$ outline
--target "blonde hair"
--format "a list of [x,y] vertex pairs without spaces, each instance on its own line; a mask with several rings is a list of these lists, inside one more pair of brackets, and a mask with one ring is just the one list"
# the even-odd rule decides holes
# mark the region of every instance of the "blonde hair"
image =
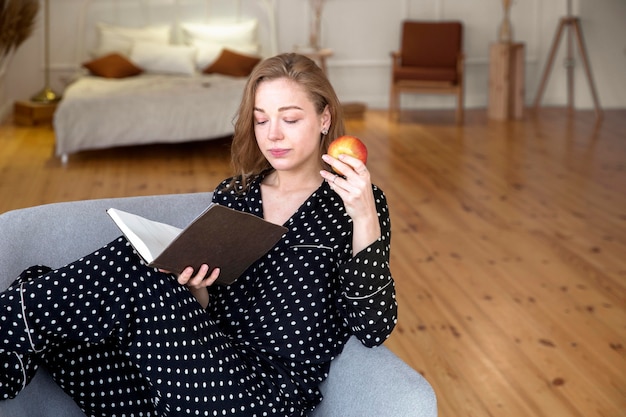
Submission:
[[254,131],[254,108],[256,93],[259,85],[265,81],[285,78],[296,82],[306,90],[318,114],[322,114],[327,106],[331,116],[331,124],[327,134],[321,136],[319,151],[319,156],[327,152],[328,146],[334,139],[344,134],[343,112],[335,91],[324,73],[316,63],[305,56],[293,53],[286,53],[265,59],[256,66],[250,75],[245,87],[235,123],[235,129],[231,149],[231,161],[235,174],[240,177],[244,191],[249,184],[249,180],[272,168],[261,152],[257,144]]

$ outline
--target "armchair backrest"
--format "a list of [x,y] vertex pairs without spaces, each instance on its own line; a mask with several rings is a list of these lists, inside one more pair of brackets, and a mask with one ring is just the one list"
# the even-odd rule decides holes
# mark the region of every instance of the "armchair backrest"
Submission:
[[436,22],[407,20],[403,22],[400,54],[401,66],[406,67],[447,68],[456,68],[458,56],[462,52],[463,34],[463,24],[458,21],[438,21]]

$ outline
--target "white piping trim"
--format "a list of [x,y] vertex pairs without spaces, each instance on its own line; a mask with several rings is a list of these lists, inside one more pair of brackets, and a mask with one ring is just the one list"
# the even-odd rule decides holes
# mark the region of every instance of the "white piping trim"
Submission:
[[331,247],[319,244],[297,244],[299,245],[294,245],[290,246],[290,248],[295,249],[299,248],[312,249],[324,249],[328,250],[333,251],[333,248]]
[[22,386],[21,390],[23,390],[26,386],[27,378],[26,369],[22,360],[20,356],[17,352],[13,352],[11,353],[15,354],[18,360],[19,361],[23,376]]
[[33,352],[38,353],[42,351],[43,351],[43,349],[37,350],[31,336],[31,331],[28,324],[26,317],[26,312],[24,298],[24,283],[20,283],[20,296],[22,315],[29,342],[33,351]]
[[382,291],[390,285],[391,285],[393,281],[389,281],[387,284],[377,290],[373,293],[369,295],[356,297],[352,297],[347,295],[345,295],[346,298],[350,300],[361,300],[373,297],[373,296]]

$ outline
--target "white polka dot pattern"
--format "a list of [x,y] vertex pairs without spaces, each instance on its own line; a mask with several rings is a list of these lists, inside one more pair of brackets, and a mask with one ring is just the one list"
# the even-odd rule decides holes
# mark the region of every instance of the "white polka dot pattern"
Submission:
[[[383,234],[380,239],[353,257],[352,252],[352,223],[340,199],[324,182],[285,224],[289,230],[278,244],[244,273],[232,286],[212,286],[209,308],[204,311],[185,287],[179,285],[173,277],[151,269],[141,262],[123,237],[79,260],[53,272],[44,267],[30,267],[0,297],[0,392],[3,399],[15,396],[32,377],[39,363],[45,364],[58,383],[89,416],[297,416],[304,415],[322,399],[317,387],[327,374],[331,360],[339,354],[351,333],[368,346],[380,345],[392,331],[396,321],[397,306],[389,265],[390,224],[384,194],[374,186]],[[241,195],[221,184],[214,194],[214,201],[232,208],[263,216],[259,178]]]

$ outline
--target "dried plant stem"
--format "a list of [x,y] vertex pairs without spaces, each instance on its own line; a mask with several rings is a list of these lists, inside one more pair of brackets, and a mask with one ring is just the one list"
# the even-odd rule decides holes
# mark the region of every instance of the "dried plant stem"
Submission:
[[9,63],[15,51],[33,32],[37,15],[39,10],[39,2],[36,0],[0,0],[0,75],[4,74]]
[[316,50],[320,48],[321,26],[321,18],[324,4],[325,0],[310,0],[312,8],[313,14],[313,19],[310,32],[309,46]]

